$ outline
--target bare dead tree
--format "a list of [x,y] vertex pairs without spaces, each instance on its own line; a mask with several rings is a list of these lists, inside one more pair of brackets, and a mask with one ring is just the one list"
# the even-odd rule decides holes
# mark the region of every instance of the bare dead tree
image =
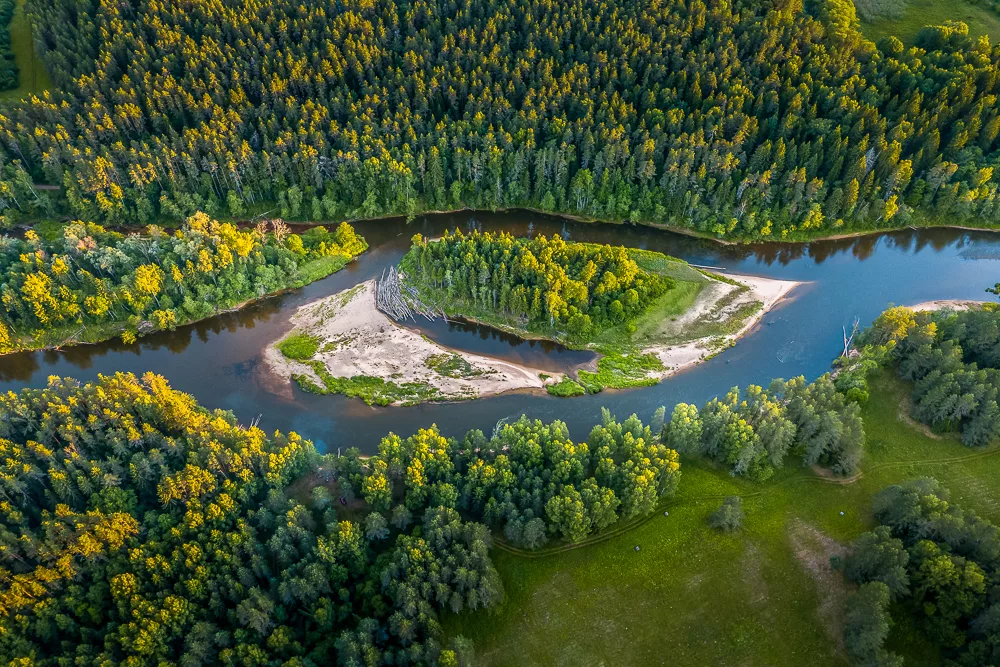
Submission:
[[860,328],[860,321],[858,317],[855,318],[852,325],[852,329],[849,336],[845,325],[843,328],[844,349],[842,355],[844,358],[848,355],[852,342]]

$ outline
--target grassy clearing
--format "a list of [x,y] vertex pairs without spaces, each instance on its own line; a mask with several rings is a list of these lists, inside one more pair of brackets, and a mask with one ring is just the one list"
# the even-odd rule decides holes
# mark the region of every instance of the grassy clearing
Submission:
[[[588,664],[755,665],[847,665],[839,644],[843,603],[850,589],[843,577],[828,568],[828,558],[873,524],[870,505],[872,495],[887,485],[912,477],[934,475],[950,488],[955,501],[993,521],[1000,520],[1000,450],[969,450],[952,437],[932,439],[900,418],[910,388],[886,371],[872,379],[872,399],[863,409],[870,450],[860,478],[846,485],[799,467],[785,468],[765,485],[755,485],[701,461],[683,461],[679,493],[648,519],[612,529],[581,547],[554,547],[540,555],[495,548],[494,556],[509,597],[499,611],[446,618],[446,631],[473,638],[482,665]],[[939,665],[939,656],[902,614],[888,647],[905,656],[908,665]],[[708,518],[725,496],[742,496],[745,515],[744,530],[729,535],[709,528]]]
[[989,35],[992,44],[1000,43],[1000,15],[985,6],[974,5],[964,0],[908,0],[904,13],[900,18],[885,18],[869,22],[862,22],[862,31],[866,37],[873,41],[892,35],[897,36],[906,46],[912,46],[920,30],[927,25],[940,25],[949,20],[963,21],[969,25],[969,34],[976,38],[983,35]]
[[278,346],[279,351],[287,358],[301,361],[312,358],[319,349],[321,341],[318,337],[302,333],[298,333],[290,336],[279,343]]
[[353,258],[346,255],[329,255],[312,260],[300,266],[294,280],[290,286],[294,288],[301,287],[317,280],[324,278],[344,268]]
[[549,394],[558,397],[571,397],[584,395],[588,392],[583,386],[567,376],[557,383],[547,385],[546,389]]
[[591,393],[597,393],[606,388],[622,389],[631,387],[650,386],[657,384],[660,380],[648,376],[649,372],[663,371],[663,364],[655,354],[642,354],[636,351],[626,353],[608,352],[598,360],[597,365],[598,369],[596,373],[582,370],[578,372],[579,382]]
[[11,38],[11,46],[19,72],[19,84],[18,88],[0,92],[0,101],[18,100],[30,94],[39,94],[52,87],[52,82],[44,66],[35,53],[32,32],[31,24],[24,10],[24,0],[17,0],[14,14],[10,24]]

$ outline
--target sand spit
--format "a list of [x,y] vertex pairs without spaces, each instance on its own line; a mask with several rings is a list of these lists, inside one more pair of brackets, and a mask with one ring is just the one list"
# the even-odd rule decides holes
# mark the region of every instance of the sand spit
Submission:
[[761,305],[752,316],[747,317],[738,330],[727,335],[705,337],[670,345],[647,347],[643,352],[657,354],[665,369],[654,376],[662,379],[702,362],[722,350],[732,345],[762,320],[765,314],[802,283],[740,274],[727,274],[726,278],[740,283],[749,289],[720,307],[720,302],[739,290],[738,286],[723,282],[716,282],[702,292],[696,302],[676,323],[682,327],[691,326],[701,318],[722,322],[727,318],[733,316],[746,305],[756,302]]
[[[394,322],[375,308],[375,280],[369,280],[348,290],[302,306],[292,318],[295,333],[306,333],[317,337],[323,342],[312,360],[322,361],[331,376],[346,378],[361,376],[377,377],[397,383],[424,383],[439,392],[435,400],[462,400],[517,390],[544,388],[545,384],[560,380],[563,375],[444,347]],[[278,350],[277,343],[267,346],[264,354],[265,363],[278,377],[291,379],[293,375],[304,374],[318,384],[323,384],[308,365],[287,358]],[[457,354],[468,366],[455,377],[441,374],[433,368],[433,358],[440,358]]]
[[989,301],[963,300],[952,299],[950,300],[936,300],[924,302],[910,307],[910,309],[916,312],[944,310],[948,310],[961,311],[979,308],[988,303],[994,303]]

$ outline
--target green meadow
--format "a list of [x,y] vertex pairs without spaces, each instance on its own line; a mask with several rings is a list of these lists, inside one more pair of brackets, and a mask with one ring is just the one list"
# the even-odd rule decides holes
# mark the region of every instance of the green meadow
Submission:
[[969,27],[969,34],[974,37],[988,35],[992,44],[997,44],[1000,39],[1000,15],[986,6],[978,6],[964,0],[907,0],[902,16],[898,18],[882,18],[870,22],[862,21],[862,31],[866,37],[873,41],[892,35],[896,36],[907,46],[913,45],[920,30],[927,25],[940,25],[949,20],[965,22]]
[[[562,546],[528,554],[499,545],[493,554],[508,596],[498,611],[447,618],[446,631],[473,639],[482,665],[609,665],[663,664],[678,665],[845,665],[841,623],[850,585],[829,563],[830,557],[843,552],[852,539],[872,526],[871,496],[886,486],[911,477],[935,476],[949,487],[954,501],[994,521],[1000,520],[1000,449],[970,450],[950,435],[935,435],[907,418],[908,386],[884,370],[872,380],[872,398],[863,410],[869,450],[861,474],[852,480],[828,479],[805,467],[789,466],[765,484],[755,485],[699,460],[683,460],[680,490],[650,517],[613,528],[578,545]],[[901,621],[894,629],[888,647],[905,656],[908,665],[937,664],[938,654],[906,621],[907,615],[895,614]],[[709,527],[707,518],[729,494],[742,496],[746,516],[743,531],[727,535]]]

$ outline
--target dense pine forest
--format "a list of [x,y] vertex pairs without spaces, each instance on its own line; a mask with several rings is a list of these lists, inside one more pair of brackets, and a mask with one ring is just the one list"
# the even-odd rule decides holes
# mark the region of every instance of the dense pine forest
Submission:
[[903,660],[883,646],[894,621],[904,614],[914,616],[921,631],[935,644],[943,648],[951,666],[974,667],[997,664],[1000,659],[1000,527],[951,502],[949,491],[931,477],[891,486],[873,498],[874,513],[880,525],[856,539],[852,553],[841,563],[846,575],[861,586],[848,603],[845,638],[853,664],[898,667]]
[[6,108],[0,116],[0,205],[5,222],[60,213],[105,224],[144,224],[203,212],[238,218],[266,210],[294,220],[412,214],[433,209],[526,207],[605,219],[662,223],[719,236],[794,238],[927,222],[976,225],[999,224],[1000,46],[970,38],[964,23],[925,28],[909,50],[893,37],[872,44],[861,36],[854,6],[848,0],[620,1],[471,0],[465,3],[379,0],[307,6],[285,0],[170,3],[27,0],[35,38],[57,90]]
[[230,413],[206,410],[157,375],[118,374],[88,385],[53,377],[47,387],[0,396],[0,655],[11,665],[319,665],[472,665],[471,646],[460,637],[444,641],[439,615],[496,606],[504,592],[490,557],[491,527],[500,528],[511,543],[536,549],[552,538],[577,541],[620,520],[648,514],[661,497],[673,493],[681,476],[676,454],[634,416],[620,423],[607,414],[585,441],[573,442],[564,424],[519,419],[487,438],[476,430],[459,439],[443,438],[433,426],[408,438],[387,435],[374,457],[361,458],[353,448],[343,456],[319,457],[311,443],[294,434],[268,436],[258,428],[238,426]]
[[553,330],[565,331],[578,340],[585,339],[600,329],[619,324],[635,317],[654,300],[673,287],[671,278],[642,270],[626,248],[566,242],[559,236],[516,239],[508,233],[474,232],[468,236],[457,230],[433,242],[416,235],[410,254],[403,263],[404,270],[412,268],[413,278],[433,290],[457,312],[469,307],[498,313],[524,322],[526,326],[539,323]]
[[81,340],[93,342],[121,335],[125,342],[133,342],[137,335],[154,330],[169,329],[287,288],[297,287],[335,272],[368,246],[349,224],[343,222],[333,233],[317,226],[298,236],[280,221],[261,222],[253,228],[241,229],[230,223],[219,223],[201,212],[187,219],[180,229],[170,232],[152,224],[144,233],[122,234],[91,223],[73,223],[62,226],[56,239],[44,239],[30,229],[22,239],[0,236],[0,354]]
[[944,431],[960,431],[962,440],[968,446],[983,447],[1000,441],[1000,309],[994,303],[984,307],[957,312],[949,310],[916,313],[905,307],[893,307],[884,312],[860,338],[858,354],[842,361],[845,370],[837,378],[838,386],[850,396],[867,396],[866,374],[878,365],[891,366],[905,379],[913,381],[913,414],[918,420]]

